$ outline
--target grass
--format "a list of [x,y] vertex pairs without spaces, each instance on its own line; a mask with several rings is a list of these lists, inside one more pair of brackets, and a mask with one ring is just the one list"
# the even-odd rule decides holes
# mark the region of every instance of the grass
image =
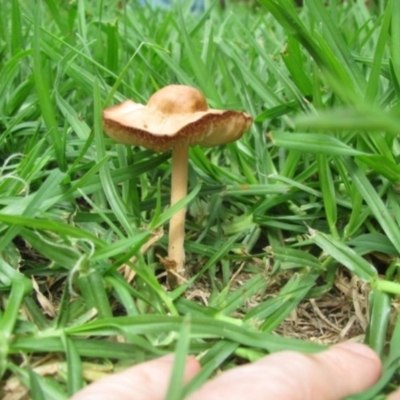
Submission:
[[[400,354],[400,326],[396,319],[399,293],[400,212],[399,201],[400,12],[398,1],[380,2],[368,9],[362,0],[347,3],[331,0],[328,8],[319,0],[306,0],[304,8],[296,9],[291,1],[263,0],[252,6],[228,3],[224,11],[211,1],[203,15],[191,15],[189,1],[170,10],[151,10],[116,1],[79,0],[75,2],[0,0],[0,205],[0,372],[4,399],[9,389],[35,399],[64,399],[95,378],[130,364],[175,351],[181,363],[186,353],[196,354],[203,366],[202,372],[183,390],[178,390],[183,366],[177,363],[168,398],[182,398],[219,370],[284,349],[312,352],[344,339],[364,340],[384,358],[384,374],[376,387],[351,399],[379,398],[397,385]],[[189,195],[182,203],[169,209],[170,155],[114,144],[101,130],[101,109],[129,97],[144,102],[156,89],[171,83],[189,84],[203,90],[211,107],[245,110],[257,121],[241,141],[220,148],[191,148]],[[165,276],[158,258],[166,255],[167,239],[162,233],[170,217],[187,203],[188,207],[186,255],[190,278],[187,284],[171,292],[165,289]]]

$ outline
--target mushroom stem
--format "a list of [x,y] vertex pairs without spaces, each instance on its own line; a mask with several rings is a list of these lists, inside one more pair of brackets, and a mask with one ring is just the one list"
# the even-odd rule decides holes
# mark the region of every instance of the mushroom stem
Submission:
[[[169,286],[172,288],[176,287],[182,283],[185,273],[185,253],[184,249],[185,229],[185,222],[186,206],[171,217],[169,227],[169,237],[168,260],[170,265],[167,271],[167,278]],[[187,195],[188,169],[188,158],[189,146],[186,144],[177,144],[172,150],[172,166],[171,189],[171,207]]]

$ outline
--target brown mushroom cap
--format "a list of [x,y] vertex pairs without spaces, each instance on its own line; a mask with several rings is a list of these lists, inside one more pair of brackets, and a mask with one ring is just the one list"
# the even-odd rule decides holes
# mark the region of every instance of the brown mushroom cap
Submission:
[[152,95],[146,106],[127,100],[120,104],[108,108],[103,111],[103,127],[106,134],[119,143],[130,145],[138,145],[156,151],[166,151],[181,143],[192,145],[199,145],[210,147],[232,142],[240,138],[250,127],[252,123],[252,117],[243,112],[209,109],[202,93],[194,88],[181,85],[169,85]]

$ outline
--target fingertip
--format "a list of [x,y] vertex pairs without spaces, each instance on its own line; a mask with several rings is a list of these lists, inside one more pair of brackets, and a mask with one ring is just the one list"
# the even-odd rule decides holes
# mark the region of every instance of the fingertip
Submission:
[[347,392],[342,394],[351,394],[360,392],[369,388],[379,380],[382,372],[382,363],[377,353],[366,345],[353,342],[343,342],[332,347],[326,352],[316,356],[325,360],[326,365],[330,364],[330,369],[336,373],[338,377],[336,388],[338,394],[344,386],[342,382],[346,382]]
[[386,400],[400,400],[400,390],[398,389],[397,391],[392,393],[388,396]]
[[357,356],[360,356],[368,359],[374,362],[380,366],[381,366],[381,361],[378,354],[372,349],[368,346],[367,345],[354,342],[343,342],[332,347],[331,349],[337,349],[344,350],[353,354]]

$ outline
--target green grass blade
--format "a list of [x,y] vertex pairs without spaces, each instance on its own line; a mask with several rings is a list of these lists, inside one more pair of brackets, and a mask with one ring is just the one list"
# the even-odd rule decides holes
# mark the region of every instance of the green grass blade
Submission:
[[391,0],[389,0],[386,5],[386,11],[385,11],[381,27],[378,41],[376,47],[370,74],[368,81],[365,97],[367,102],[372,103],[376,98],[379,91],[380,86],[379,81],[381,73],[382,63],[386,48],[386,44],[388,43],[389,33],[392,15],[392,9]]
[[[313,343],[279,337],[272,334],[264,333],[259,332],[227,322],[205,318],[193,317],[191,321],[191,331],[194,335],[198,334],[205,335],[210,338],[223,336],[225,338],[246,345],[255,346],[270,351],[289,350],[287,349],[311,352],[323,350],[324,346]],[[110,319],[106,319],[88,323],[84,325],[66,329],[68,334],[79,335],[112,335],[123,332],[139,334],[145,334],[174,331],[179,332],[183,321],[183,317],[161,316],[144,315],[136,317],[121,317]]]
[[377,277],[377,272],[375,268],[363,258],[355,253],[354,250],[344,244],[340,241],[333,238],[320,232],[310,230],[310,236],[311,240],[324,250],[325,253],[329,255],[354,273],[360,278],[368,282],[373,282]]
[[22,48],[22,38],[21,15],[21,11],[19,5],[19,0],[12,0],[12,19],[11,42],[11,49],[12,54],[17,54]]
[[179,338],[176,345],[174,363],[171,376],[168,387],[167,393],[165,399],[168,400],[174,400],[183,399],[183,379],[186,366],[186,362],[188,354],[190,341],[190,316],[186,316],[182,323],[182,326],[179,333]]
[[78,391],[83,388],[83,379],[82,375],[83,369],[82,363],[77,349],[74,343],[71,339],[64,335],[60,338],[62,339],[65,349],[67,360],[68,382],[68,395],[71,396]]
[[361,155],[361,152],[348,146],[343,142],[335,138],[335,137],[323,134],[304,133],[276,132],[270,133],[271,140],[276,146],[299,151],[330,155]]
[[343,38],[342,34],[337,27],[329,14],[329,9],[327,10],[323,3],[319,0],[306,0],[305,2],[311,14],[318,23],[323,25],[324,35],[330,48],[331,48],[334,55],[345,65],[347,73],[350,75],[351,81],[361,93],[364,90],[365,82],[364,76],[355,61],[347,44]]
[[[22,215],[29,217],[34,216],[38,209],[42,203],[49,195],[52,191],[61,181],[64,176],[64,174],[57,170],[53,171],[42,185],[25,209]],[[0,239],[0,251],[4,250],[4,249],[8,244],[18,233],[20,229],[19,226],[11,226],[8,230],[6,234]]]
[[45,73],[45,69],[43,59],[41,45],[41,15],[42,17],[41,3],[39,2],[36,7],[34,25],[33,52],[33,73],[35,81],[35,84],[40,106],[42,111],[42,115],[45,125],[49,132],[54,148],[55,155],[59,168],[64,172],[66,168],[65,151],[65,142],[60,133],[50,93],[50,84],[48,78]]
[[[128,234],[131,235],[135,232],[127,218],[127,210],[115,188],[115,184],[112,179],[109,167],[105,163],[100,170],[100,176],[104,191],[109,203],[117,218]],[[96,151],[97,156],[99,161],[105,157],[104,136],[101,125],[102,117],[101,98],[98,83],[95,83],[94,90],[94,128]]]
[[388,295],[377,290],[374,290],[370,296],[370,317],[371,321],[365,342],[381,356],[383,355],[384,346],[386,345],[387,330],[390,316],[390,299]]
[[337,239],[339,238],[339,234],[336,227],[337,221],[337,211],[336,194],[335,190],[331,171],[329,167],[329,163],[327,157],[324,155],[318,155],[317,159],[319,170],[319,177],[323,199],[326,216],[330,231],[333,237]]
[[392,5],[391,14],[392,18],[391,23],[391,60],[393,68],[397,81],[400,82],[400,5],[398,1],[391,1],[391,7]]
[[355,165],[356,164],[347,158],[344,162],[349,173],[352,178],[355,185],[370,208],[372,213],[380,224],[382,228],[397,250],[400,251],[400,231],[399,227],[393,219],[378,193],[376,191],[366,177],[362,170]]

